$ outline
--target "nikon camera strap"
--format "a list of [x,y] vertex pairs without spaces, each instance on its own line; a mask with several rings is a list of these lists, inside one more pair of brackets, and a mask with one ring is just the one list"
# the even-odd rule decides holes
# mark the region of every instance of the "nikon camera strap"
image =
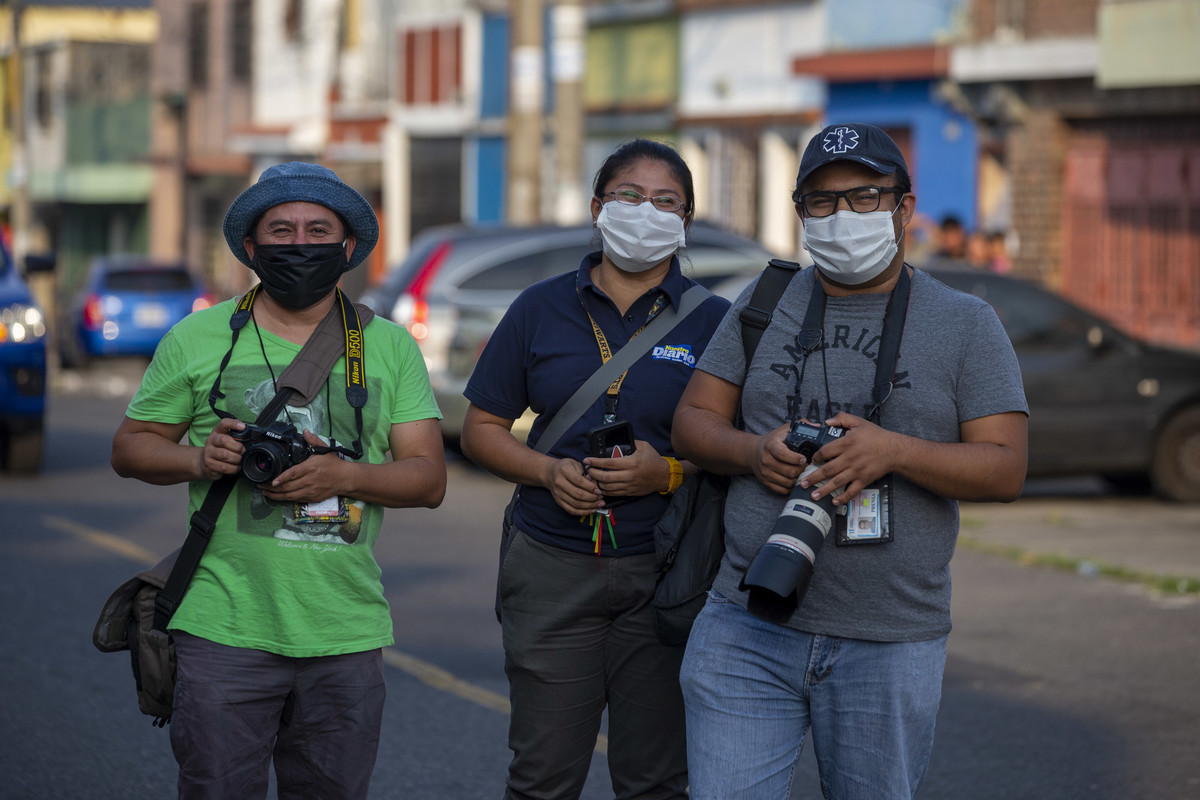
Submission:
[[[277,381],[277,393],[257,417],[255,424],[263,427],[274,420],[294,394],[305,402],[310,401],[328,378],[334,364],[344,353],[346,358],[347,400],[355,410],[358,439],[354,442],[355,458],[361,457],[362,413],[367,397],[365,374],[363,330],[375,314],[368,307],[351,303],[341,290],[336,289],[337,301],[315,329],[305,344]],[[214,531],[217,519],[240,475],[236,474],[221,477],[213,482],[201,506],[191,517],[187,537],[177,552],[177,557],[164,587],[156,599],[153,630],[165,633],[166,627],[182,599]],[[230,348],[223,359],[209,397],[214,412],[221,418],[233,418],[229,413],[216,409],[215,400],[226,396],[220,392],[221,375],[229,362],[240,331],[250,319],[252,306],[260,285],[256,285],[242,297],[230,319],[232,338]],[[339,335],[337,317],[342,319],[345,336]]]

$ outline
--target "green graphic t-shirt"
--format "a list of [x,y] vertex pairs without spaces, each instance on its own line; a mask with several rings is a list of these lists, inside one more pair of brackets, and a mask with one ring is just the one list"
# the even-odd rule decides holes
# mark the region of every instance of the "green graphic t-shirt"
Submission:
[[[392,625],[373,551],[381,527],[383,508],[345,497],[336,512],[313,522],[292,503],[274,503],[242,477],[221,512],[214,534],[170,627],[226,645],[258,649],[290,657],[308,657],[358,652],[392,644]],[[209,406],[209,394],[231,340],[229,321],[235,299],[187,316],[164,337],[126,413],[132,419],[172,424],[189,421],[187,444],[201,447],[219,419]],[[413,339],[405,329],[377,316],[363,330],[368,401],[363,411],[362,446],[367,463],[384,463],[391,424],[441,417],[433,397],[424,361]],[[249,323],[242,331],[221,380],[220,408],[250,425],[274,396],[274,381],[302,348]],[[356,438],[355,414],[345,398],[345,361],[340,359],[324,389],[307,407],[287,406],[278,417],[349,449]],[[198,480],[189,484],[188,520],[201,505],[212,482]],[[180,542],[187,530],[187,519],[180,525]]]

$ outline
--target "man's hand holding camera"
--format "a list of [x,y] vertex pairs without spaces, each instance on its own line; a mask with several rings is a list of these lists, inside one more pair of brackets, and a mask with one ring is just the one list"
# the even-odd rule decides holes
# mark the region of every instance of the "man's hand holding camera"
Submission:
[[[316,503],[338,495],[353,495],[345,485],[342,469],[352,462],[345,461],[335,452],[311,455],[301,462],[285,470],[268,484],[259,485],[265,497],[271,500],[302,503]],[[306,429],[303,433],[303,442],[312,447],[322,447],[326,444],[322,439]]]
[[245,450],[244,445],[231,435],[233,431],[242,431],[246,424],[236,419],[221,419],[206,439],[201,455],[201,477],[205,480],[216,480],[224,476],[238,473]]
[[806,457],[788,448],[785,441],[791,427],[790,423],[782,425],[770,433],[758,437],[755,446],[755,454],[752,461],[754,474],[761,483],[774,493],[785,495],[790,494],[796,484],[797,480],[808,464]]
[[[314,503],[345,492],[339,489],[345,482],[339,472],[346,463],[335,453],[309,454],[297,463],[284,469],[268,481],[256,482],[268,499],[279,502]],[[215,480],[223,476],[246,472],[245,458],[247,450],[246,423],[235,419],[221,419],[208,437],[202,450],[202,469],[205,479]],[[307,429],[302,434],[304,444],[314,448],[324,447],[326,443]],[[247,476],[248,480],[255,474],[252,469]]]
[[893,470],[898,449],[900,435],[886,430],[861,417],[842,412],[824,422],[830,428],[842,428],[845,432],[841,437],[827,443],[820,448],[820,461],[813,461],[819,468],[800,481],[802,488],[816,486],[812,494],[814,500],[838,490],[844,490],[832,500],[835,505],[846,505],[861,491]]

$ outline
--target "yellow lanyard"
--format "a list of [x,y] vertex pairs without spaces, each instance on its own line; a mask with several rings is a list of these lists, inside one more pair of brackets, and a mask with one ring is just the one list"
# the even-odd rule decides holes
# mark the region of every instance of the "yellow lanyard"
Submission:
[[[628,372],[627,368],[619,377],[612,382],[606,391],[605,415],[603,420],[605,424],[617,421],[616,412],[619,390]],[[593,333],[599,348],[603,363],[607,363],[612,358],[612,351],[602,330],[594,319],[580,295],[580,300],[592,326]],[[630,338],[631,340],[641,333],[645,328],[666,305],[666,295],[661,293],[654,303],[644,323]]]

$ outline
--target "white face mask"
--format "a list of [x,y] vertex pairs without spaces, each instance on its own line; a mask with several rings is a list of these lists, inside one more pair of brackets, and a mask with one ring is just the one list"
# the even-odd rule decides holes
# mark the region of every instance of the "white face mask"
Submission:
[[898,250],[893,221],[895,210],[860,213],[844,209],[826,217],[809,217],[804,220],[804,245],[817,265],[829,280],[845,285],[858,285],[869,281],[878,276],[888,267]]
[[612,201],[603,205],[595,223],[601,232],[604,252],[615,265],[626,272],[643,272],[662,262],[685,244],[685,231],[683,219],[675,213],[660,211],[647,202],[634,205]]

